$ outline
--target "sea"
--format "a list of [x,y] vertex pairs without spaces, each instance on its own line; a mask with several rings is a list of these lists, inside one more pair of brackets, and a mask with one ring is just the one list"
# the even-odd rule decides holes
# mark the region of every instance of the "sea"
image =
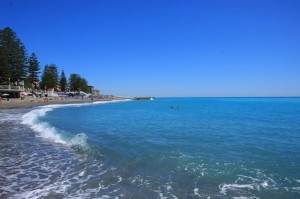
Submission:
[[217,198],[252,199],[265,198],[276,199],[283,198],[287,199],[300,198],[300,98],[157,98],[153,100],[130,100],[68,105],[51,105],[27,109],[12,109],[0,110],[0,198],[55,198],[99,198],[103,199],[116,198],[166,198],[199,198],[213,199]]

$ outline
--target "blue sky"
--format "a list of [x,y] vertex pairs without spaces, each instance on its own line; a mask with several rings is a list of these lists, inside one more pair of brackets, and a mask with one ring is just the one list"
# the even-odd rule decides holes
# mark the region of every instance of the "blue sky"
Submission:
[[10,27],[15,30],[27,48],[28,53],[35,52],[42,66],[53,63],[66,72],[67,76],[71,73],[77,73],[89,80],[90,84],[101,90],[105,94],[109,94],[129,96],[176,96],[180,97],[193,96],[300,96],[300,1],[296,0],[194,0],[118,0],[89,0],[85,1],[67,0],[14,0],[0,0],[0,28]]

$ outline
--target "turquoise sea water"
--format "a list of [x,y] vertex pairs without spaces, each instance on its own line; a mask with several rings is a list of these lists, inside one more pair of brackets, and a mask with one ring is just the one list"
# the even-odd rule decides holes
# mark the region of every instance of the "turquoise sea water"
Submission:
[[[2,196],[33,198],[227,198],[300,198],[300,98],[159,98],[151,101],[127,101],[89,105],[57,106],[42,107],[31,110],[11,110],[2,114],[1,126],[6,128],[1,133],[1,148],[2,156],[0,160],[2,166],[0,188]],[[7,140],[8,132],[20,135]],[[21,125],[16,127],[15,121],[22,121]],[[19,150],[19,154],[12,153],[14,148]],[[15,167],[10,167],[16,163]]]

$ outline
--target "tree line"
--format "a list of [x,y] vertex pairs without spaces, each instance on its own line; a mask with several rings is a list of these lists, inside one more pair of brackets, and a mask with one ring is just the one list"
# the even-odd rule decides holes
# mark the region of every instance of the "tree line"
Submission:
[[25,88],[30,88],[41,89],[54,88],[55,91],[60,91],[64,92],[69,91],[77,91],[90,92],[88,81],[84,78],[77,74],[71,74],[67,81],[64,70],[62,70],[60,76],[58,73],[58,67],[54,64],[49,64],[45,65],[42,74],[41,71],[40,63],[35,53],[31,53],[28,58],[27,53],[25,46],[17,36],[17,34],[11,28],[7,27],[0,31],[0,84],[5,84],[14,83],[18,85],[24,81],[25,85]]

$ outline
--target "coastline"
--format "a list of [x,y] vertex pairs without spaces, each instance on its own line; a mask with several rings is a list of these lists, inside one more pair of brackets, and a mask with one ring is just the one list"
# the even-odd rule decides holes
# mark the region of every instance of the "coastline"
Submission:
[[66,98],[48,98],[48,101],[45,101],[44,98],[26,98],[22,100],[20,99],[11,99],[8,101],[7,101],[4,99],[3,98],[1,103],[0,101],[0,109],[11,109],[28,108],[32,108],[40,106],[50,105],[57,104],[74,104],[91,103],[101,101],[111,101],[118,100],[121,98],[105,99],[96,99],[92,101],[90,99],[86,99]]
[[[245,106],[243,99],[233,100],[196,99],[184,99],[158,100],[154,103],[121,103],[117,106],[111,105],[97,106],[79,99],[67,98],[48,100],[53,103],[77,101],[84,104],[54,105],[31,108],[7,109],[0,110],[0,141],[2,168],[0,172],[2,192],[0,198],[47,198],[67,197],[90,198],[107,196],[112,198],[123,197],[143,197],[145,192],[149,197],[162,196],[172,198],[200,197],[199,195],[207,197],[249,198],[266,196],[295,198],[299,196],[299,170],[289,162],[291,156],[297,157],[298,147],[296,130],[298,122],[294,123],[295,114],[299,109],[298,104],[282,98],[280,103],[271,103],[266,99],[254,99]],[[101,104],[114,103],[117,99],[96,99]],[[178,121],[191,125],[178,128]],[[181,108],[177,111],[169,108],[168,104]],[[202,130],[204,122],[212,126]],[[286,146],[286,135],[292,141]],[[262,156],[257,156],[257,148],[261,150]],[[276,164],[272,165],[268,164],[271,158]],[[201,108],[201,104],[208,104],[206,108]],[[260,125],[260,129],[249,128]],[[273,148],[280,148],[284,151],[277,151]],[[224,112],[232,117],[224,117]],[[175,145],[178,151],[171,150]],[[247,164],[250,158],[254,162]],[[235,125],[228,128],[228,123]],[[270,134],[275,136],[269,140]],[[228,139],[219,135],[227,135]],[[80,188],[83,192],[75,192]],[[291,170],[291,174],[284,171]],[[285,124],[288,128],[282,129]],[[279,172],[277,164],[281,167]],[[33,98],[27,97],[27,101]]]

